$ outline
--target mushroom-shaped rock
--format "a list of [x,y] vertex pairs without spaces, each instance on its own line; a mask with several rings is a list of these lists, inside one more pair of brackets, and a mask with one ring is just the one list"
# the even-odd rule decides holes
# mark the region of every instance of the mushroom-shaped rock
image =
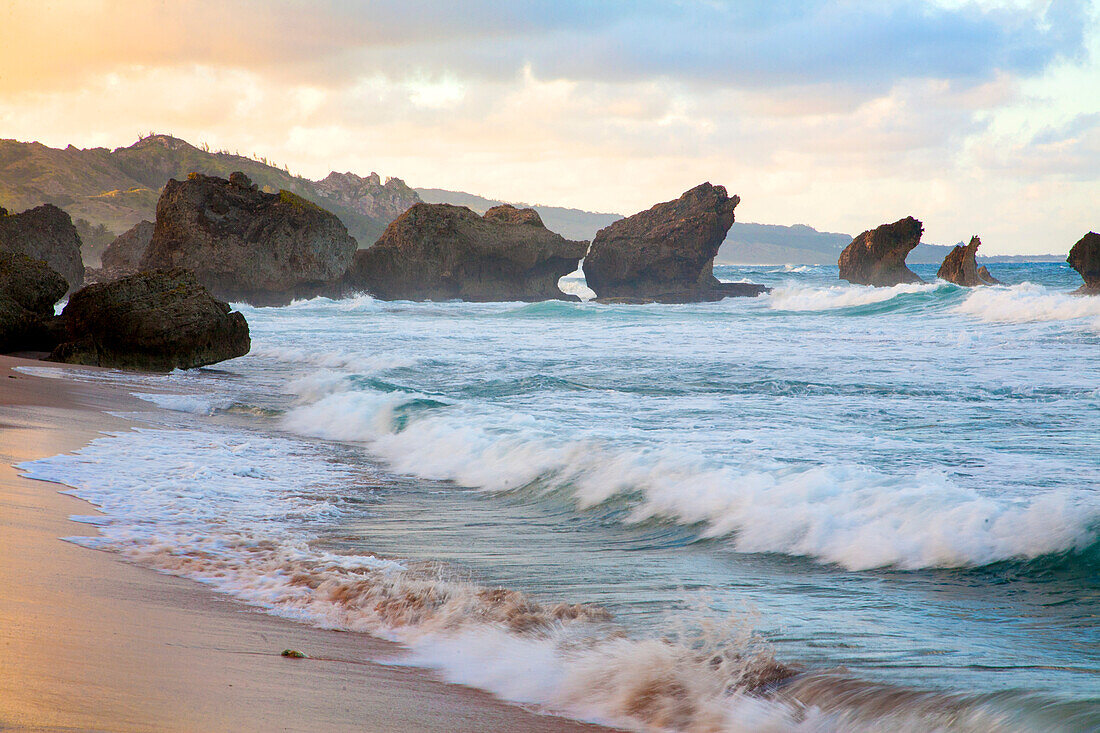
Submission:
[[905,283],[919,283],[924,281],[905,265],[906,255],[919,244],[923,229],[921,222],[911,216],[893,223],[882,225],[873,230],[866,231],[858,236],[843,250],[838,261],[840,278],[855,284],[887,287]]
[[50,327],[54,305],[64,295],[68,288],[66,280],[44,262],[21,253],[0,250],[0,353],[28,350],[50,350],[56,343]]
[[204,366],[246,354],[250,347],[249,328],[242,314],[230,311],[229,305],[214,298],[190,271],[179,268],[173,270],[145,271],[108,282],[89,285],[71,296],[60,318],[62,340],[49,357],[51,361],[150,371],[166,371]]
[[936,276],[942,279],[964,287],[1000,284],[998,280],[992,277],[986,267],[977,268],[976,259],[976,252],[981,243],[978,237],[974,235],[967,246],[957,245],[947,254]]
[[42,260],[65,279],[70,290],[78,288],[84,283],[84,267],[80,252],[81,242],[79,235],[68,213],[51,204],[45,204],[13,215],[0,208],[0,250],[21,253],[38,260]]
[[1084,283],[1076,292],[1079,294],[1100,295],[1100,234],[1093,232],[1089,232],[1072,247],[1066,261],[1082,276]]
[[153,222],[147,221],[141,221],[133,227],[119,236],[107,246],[102,255],[102,273],[100,279],[111,279],[134,273],[139,271],[142,259],[152,239],[154,228]]
[[234,173],[230,180],[192,173],[185,181],[169,180],[158,202],[154,232],[138,268],[144,270],[184,267],[195,272],[199,281],[218,298],[247,301],[258,305],[284,304],[296,298],[312,296],[330,286],[346,272],[358,245],[335,215],[286,190],[274,195],[259,191],[244,174]]
[[723,284],[712,275],[713,261],[734,220],[734,210],[740,200],[737,196],[729,197],[725,188],[708,182],[691,189],[675,200],[658,204],[647,210],[613,223],[598,232],[584,261],[583,268],[587,284],[601,300],[628,302],[646,301],[669,302],[709,301],[737,295],[758,295],[768,288],[747,283]]
[[587,247],[586,241],[569,241],[545,228],[536,211],[503,205],[492,208],[482,217],[463,206],[417,203],[392,222],[373,246],[357,253],[346,278],[347,286],[386,300],[534,301],[569,298],[556,285],[561,277],[575,270]]

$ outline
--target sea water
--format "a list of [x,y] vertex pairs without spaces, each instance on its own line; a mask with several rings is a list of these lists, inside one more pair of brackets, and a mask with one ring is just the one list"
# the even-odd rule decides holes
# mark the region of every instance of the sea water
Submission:
[[[116,382],[162,409],[136,415],[143,427],[102,437],[75,454],[22,464],[27,475],[62,482],[103,510],[96,537],[76,540],[203,583],[281,615],[394,639],[408,651],[400,660],[551,712],[645,730],[1097,730],[1100,720],[1100,298],[1073,297],[1078,276],[1063,264],[1011,264],[993,268],[1007,286],[965,289],[934,280],[934,268],[913,268],[931,283],[874,289],[840,282],[835,267],[716,267],[721,280],[765,282],[771,294],[706,304],[634,306],[573,302],[467,304],[314,299],[279,308],[240,307],[252,327],[252,354],[214,367],[156,378],[109,372],[79,377]],[[577,273],[561,286],[586,298],[591,294]]]

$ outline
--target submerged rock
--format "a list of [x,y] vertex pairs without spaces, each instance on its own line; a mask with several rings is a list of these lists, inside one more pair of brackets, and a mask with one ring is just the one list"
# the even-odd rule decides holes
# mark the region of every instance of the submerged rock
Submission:
[[345,280],[349,289],[360,289],[384,300],[538,301],[569,298],[557,287],[558,279],[576,269],[587,248],[587,242],[567,240],[545,228],[538,214],[533,209],[519,209],[506,204],[489,209],[482,217],[463,206],[418,203],[392,222],[374,245],[358,252]]
[[1000,284],[998,280],[992,277],[986,267],[978,268],[976,264],[976,252],[981,243],[978,237],[974,235],[967,246],[957,245],[947,254],[936,276],[942,279],[964,287]]
[[0,207],[0,250],[25,254],[32,258],[43,261],[66,280],[69,290],[78,288],[84,283],[84,267],[80,252],[81,242],[79,235],[68,213],[51,204],[45,204],[16,214],[11,214]]
[[44,262],[21,253],[0,250],[0,353],[49,350],[57,343],[51,327],[54,313],[54,304],[68,291],[68,284],[65,279]]
[[722,283],[713,276],[713,260],[734,221],[734,210],[739,202],[739,196],[728,197],[725,187],[704,183],[684,193],[679,199],[658,204],[647,210],[613,223],[598,232],[582,266],[588,286],[605,302],[689,302],[719,300],[731,296],[754,296],[766,291],[766,287],[749,283]]
[[101,258],[102,265],[101,272],[98,277],[100,281],[111,279],[139,272],[143,257],[152,239],[155,226],[153,222],[147,221],[141,221],[126,232],[120,235],[107,246]]
[[1082,276],[1084,283],[1076,292],[1080,294],[1100,295],[1100,234],[1093,232],[1089,232],[1072,247],[1066,261]]
[[335,215],[286,190],[274,195],[259,191],[243,173],[236,172],[229,180],[192,173],[185,181],[169,180],[158,202],[154,235],[139,264],[142,270],[184,267],[195,272],[199,281],[219,298],[245,301],[260,305],[285,304],[298,297],[309,297],[330,286],[346,272],[358,245]]
[[840,278],[855,284],[887,287],[905,283],[920,283],[924,281],[905,265],[905,259],[908,253],[919,244],[923,229],[921,222],[911,216],[893,223],[882,225],[873,230],[866,231],[855,238],[842,252],[838,261]]
[[215,299],[190,271],[178,268],[166,271],[145,271],[109,282],[90,285],[72,294],[60,318],[62,340],[49,357],[51,361],[149,371],[165,371],[203,366],[247,354],[250,348],[249,329],[242,314],[230,311],[228,304]]

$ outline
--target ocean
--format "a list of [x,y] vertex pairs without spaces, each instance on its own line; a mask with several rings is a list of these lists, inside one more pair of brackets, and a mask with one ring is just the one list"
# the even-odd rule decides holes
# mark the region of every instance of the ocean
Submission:
[[[770,284],[769,296],[690,305],[603,305],[591,303],[423,303],[314,299],[275,309],[240,306],[252,330],[252,354],[214,367],[162,376],[68,371],[65,378],[109,381],[150,402],[134,430],[104,435],[77,453],[22,464],[25,475],[60,482],[101,509],[97,537],[71,539],[201,583],[279,615],[399,641],[405,653],[385,663],[415,665],[538,710],[640,730],[727,731],[1097,731],[1100,723],[1100,298],[1072,297],[1080,279],[1065,263],[1011,264],[991,268],[1009,286],[967,289],[944,283],[873,288],[843,284],[832,266],[716,266],[719,279]],[[566,291],[589,295],[578,273],[563,280]],[[931,282],[936,267],[912,267]]]

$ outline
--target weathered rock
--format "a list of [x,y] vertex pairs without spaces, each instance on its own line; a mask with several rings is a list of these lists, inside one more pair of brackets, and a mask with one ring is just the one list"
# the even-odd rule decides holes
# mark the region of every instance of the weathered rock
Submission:
[[296,298],[313,296],[345,274],[358,245],[337,217],[314,204],[286,190],[274,195],[259,191],[243,173],[233,173],[229,180],[192,173],[185,181],[169,180],[158,201],[155,230],[139,266],[142,270],[184,267],[195,272],[199,281],[220,299],[245,301],[260,305],[284,304]]
[[72,294],[60,318],[63,339],[49,357],[51,361],[150,371],[165,371],[203,366],[246,354],[251,347],[248,326],[242,314],[230,311],[228,304],[215,299],[190,271],[178,268],[173,270],[145,271],[109,282],[92,284]]
[[957,245],[947,254],[936,276],[942,279],[964,287],[1000,284],[998,280],[992,277],[986,267],[978,268],[976,262],[976,252],[981,243],[978,237],[974,235],[967,246]]
[[0,251],[0,352],[50,350],[56,343],[51,326],[54,305],[67,291],[68,285],[64,278],[43,261],[16,252]]
[[724,187],[703,183],[675,200],[658,204],[648,210],[615,222],[597,232],[583,265],[587,284],[601,300],[612,302],[686,302],[716,300],[735,295],[756,295],[768,288],[745,283],[722,284],[712,275],[713,260],[734,220],[734,210],[740,200],[737,196],[729,197]]
[[364,290],[381,299],[402,300],[533,301],[568,298],[557,286],[558,279],[574,270],[587,249],[587,242],[567,240],[545,228],[536,211],[504,205],[492,208],[483,217],[462,206],[420,203],[413,206],[391,223],[375,245],[357,253],[346,280],[350,288]]
[[421,202],[419,195],[399,178],[388,178],[383,185],[378,174],[373,172],[365,178],[349,172],[341,174],[334,171],[314,185],[315,189],[328,200],[333,201],[351,210],[383,222],[390,222],[412,206]]
[[1075,292],[1079,294],[1100,295],[1100,234],[1090,231],[1071,248],[1067,261],[1082,277],[1084,284]]
[[102,272],[99,276],[100,280],[112,279],[134,273],[139,271],[143,257],[152,239],[155,225],[148,221],[141,221],[109,244],[102,255]]
[[839,259],[839,277],[852,283],[885,287],[906,283],[919,283],[924,281],[905,266],[905,259],[908,253],[919,244],[923,228],[922,223],[911,216],[891,224],[886,224],[860,234],[842,252]]
[[21,253],[46,263],[66,280],[70,289],[80,288],[84,281],[84,267],[81,255],[81,240],[69,215],[61,209],[51,204],[46,204],[15,214],[10,214],[0,207],[0,250]]

